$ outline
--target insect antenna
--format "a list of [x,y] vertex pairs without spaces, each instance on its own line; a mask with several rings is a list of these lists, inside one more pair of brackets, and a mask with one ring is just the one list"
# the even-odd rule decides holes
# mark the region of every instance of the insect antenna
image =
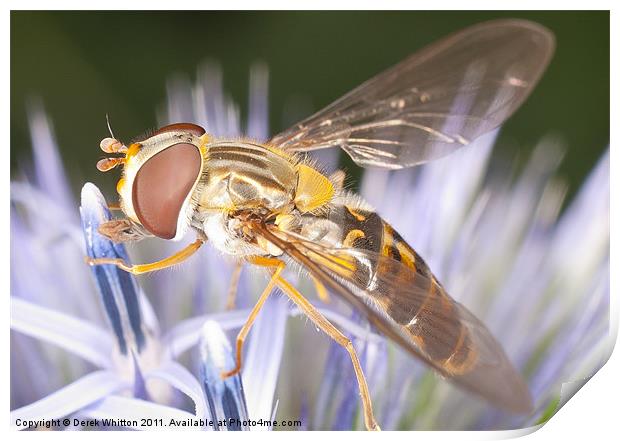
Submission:
[[109,118],[109,114],[107,112],[106,115],[106,121],[109,132],[111,136],[111,138],[116,139],[111,128],[111,126]]
[[[100,144],[100,148],[106,153],[127,153],[127,147],[120,141],[114,136],[111,126],[108,114],[106,112],[106,120],[108,129],[111,136],[110,138],[104,138]],[[115,166],[119,164],[113,165]],[[111,162],[108,163],[111,164]]]

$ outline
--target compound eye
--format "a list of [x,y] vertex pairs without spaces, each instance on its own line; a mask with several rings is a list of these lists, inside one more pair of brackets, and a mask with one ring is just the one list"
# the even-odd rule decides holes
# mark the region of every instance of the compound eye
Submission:
[[155,136],[164,133],[175,131],[189,132],[198,137],[202,136],[206,132],[205,129],[198,125],[190,123],[175,123],[163,127],[154,132],[151,136]]
[[134,179],[132,195],[133,208],[141,224],[150,232],[156,236],[165,239],[171,239],[175,237],[180,213],[182,206],[198,178],[201,168],[201,153],[195,145],[187,143],[179,143],[167,148],[156,154],[145,162],[138,171]]

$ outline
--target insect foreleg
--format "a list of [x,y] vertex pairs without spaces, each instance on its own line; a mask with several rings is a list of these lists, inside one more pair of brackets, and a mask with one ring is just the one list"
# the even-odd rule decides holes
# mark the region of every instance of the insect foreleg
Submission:
[[278,287],[287,294],[289,298],[293,301],[312,322],[340,345],[344,347],[349,354],[352,361],[358,384],[364,412],[364,417],[365,425],[368,430],[381,430],[374,417],[370,395],[366,380],[357,354],[350,339],[343,334],[330,322],[288,282],[279,276],[276,282]]
[[205,242],[202,238],[197,240],[173,255],[156,262],[147,264],[129,265],[122,259],[118,258],[94,258],[86,257],[84,261],[91,266],[109,264],[115,265],[119,268],[135,275],[142,274],[163,269],[181,263],[195,253]]
[[236,365],[234,369],[230,371],[221,373],[221,377],[224,379],[237,374],[241,371],[242,357],[242,350],[244,342],[257,316],[265,302],[273,290],[280,274],[285,267],[285,263],[277,259],[258,256],[254,256],[249,259],[250,262],[258,266],[271,268],[275,268],[269,281],[252,310],[247,320],[241,329],[236,339]]
[[111,211],[121,211],[122,209],[120,205],[120,203],[109,203],[107,206],[107,208]]
[[227,296],[226,305],[226,310],[233,310],[236,305],[236,299],[238,288],[242,267],[242,263],[236,263],[231,276],[231,279]]
[[113,219],[100,224],[98,230],[99,234],[100,234],[116,243],[131,242],[135,242],[151,236],[144,228],[127,218],[123,218],[119,219]]

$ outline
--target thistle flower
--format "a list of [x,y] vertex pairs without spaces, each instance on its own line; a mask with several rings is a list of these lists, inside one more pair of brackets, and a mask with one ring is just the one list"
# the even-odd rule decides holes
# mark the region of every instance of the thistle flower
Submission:
[[[243,323],[256,296],[266,282],[245,269],[239,283],[238,310],[224,312],[224,302],[232,267],[211,250],[203,250],[178,269],[138,278],[108,266],[90,268],[84,264],[84,255],[129,258],[125,248],[96,235],[97,225],[111,217],[104,198],[92,183],[82,188],[79,222],[77,206],[70,194],[49,121],[39,105],[29,110],[34,156],[34,178],[11,184],[11,407],[12,424],[73,415],[85,419],[122,419],[159,418],[183,422],[196,429],[268,429],[272,427],[199,425],[200,418],[213,421],[231,418],[299,420],[305,429],[362,429],[357,385],[346,353],[322,334],[311,332],[302,320],[288,319],[301,314],[278,297],[272,297],[260,314],[246,346],[242,375],[222,381],[216,374],[233,366],[229,339]],[[547,420],[570,395],[562,385],[591,376],[606,361],[609,318],[609,153],[605,154],[569,206],[562,209],[566,187],[555,175],[563,149],[552,138],[541,141],[524,170],[518,174],[491,164],[495,133],[448,157],[410,170],[392,172],[365,170],[360,192],[425,258],[449,292],[485,322],[528,381],[537,408],[531,416],[517,416],[500,412],[442,380],[369,328],[361,317],[351,315],[337,301],[317,307],[354,341],[366,373],[378,421],[384,429],[506,429],[528,427]],[[196,85],[180,77],[168,84],[168,101],[160,122],[190,121],[203,125],[216,136],[241,136],[239,109],[223,94],[220,70],[209,65],[199,70]],[[259,139],[267,139],[267,69],[259,64],[251,70],[249,112],[244,134]],[[335,151],[320,153],[327,168],[336,168]],[[149,255],[170,253],[170,244],[159,244]],[[131,252],[140,261],[149,259],[140,246]],[[311,286],[299,279],[302,292],[311,293]]]

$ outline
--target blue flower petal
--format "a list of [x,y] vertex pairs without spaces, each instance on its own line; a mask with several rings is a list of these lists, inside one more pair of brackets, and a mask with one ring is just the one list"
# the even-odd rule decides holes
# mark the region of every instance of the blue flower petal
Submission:
[[[242,372],[249,415],[254,419],[262,419],[267,420],[271,418],[274,405],[274,396],[280,369],[284,345],[285,329],[288,313],[288,305],[284,298],[272,295],[265,303],[251,331]],[[269,427],[260,427],[256,429],[269,429]]]
[[[113,265],[98,265],[91,268],[93,273],[108,317],[117,339],[121,353],[127,354],[127,344],[135,345],[138,352],[144,347],[145,339],[142,327],[142,322],[137,293],[137,284],[131,275]],[[94,184],[86,183],[82,190],[81,206],[80,210],[86,242],[86,250],[89,257],[121,258],[128,263],[128,256],[123,246],[112,242],[98,233],[98,228],[100,224],[111,219],[111,215],[107,207],[105,200]]]
[[37,100],[30,103],[28,110],[28,124],[32,143],[37,185],[47,193],[56,203],[64,208],[66,212],[71,212],[73,207],[72,195],[53,134],[51,125],[46,115],[41,102]]
[[250,73],[249,104],[247,127],[246,134],[254,139],[263,140],[267,140],[269,135],[268,130],[269,127],[268,120],[269,115],[268,110],[268,84],[269,74],[267,66],[262,63],[258,63],[252,66]]
[[61,347],[93,363],[97,366],[106,368],[110,366],[110,358],[113,342],[110,336],[103,330],[91,324],[50,309],[30,303],[18,298],[11,297],[11,329]]
[[[139,422],[143,419],[152,420],[162,420],[166,425],[155,424],[148,426],[138,426],[135,430],[171,430],[167,424],[173,419],[178,422],[186,422],[195,421],[195,415],[190,413],[176,408],[163,405],[134,398],[115,396],[108,396],[80,411],[77,415],[82,418],[89,418],[99,420],[107,419],[136,421]],[[202,428],[199,425],[195,428]]]
[[217,322],[210,320],[204,323],[201,334],[200,353],[200,377],[213,422],[225,420],[228,424],[224,426],[214,425],[216,430],[225,429],[229,431],[247,430],[250,428],[239,423],[248,420],[248,413],[240,374],[225,379],[221,379],[221,373],[234,369],[235,363],[230,344],[223,331]]
[[128,383],[121,380],[113,371],[98,371],[85,376],[65,387],[31,404],[18,409],[11,412],[11,424],[15,427],[17,419],[26,420],[49,420],[62,417],[75,412],[109,395],[128,387]]
[[162,340],[166,355],[170,358],[176,358],[185,351],[199,343],[203,325],[206,321],[211,320],[216,321],[222,329],[229,330],[239,328],[245,323],[250,312],[249,308],[224,312],[204,315],[185,320],[179,323],[166,333]]
[[134,377],[133,394],[134,398],[145,400],[149,400],[149,396],[148,391],[146,387],[146,383],[140,366],[138,358],[132,350],[132,359],[134,370]]
[[196,417],[200,419],[205,418],[207,409],[200,384],[192,374],[183,366],[175,362],[168,362],[162,366],[150,371],[144,375],[145,379],[157,378],[165,381],[175,388],[189,397],[194,403]]

